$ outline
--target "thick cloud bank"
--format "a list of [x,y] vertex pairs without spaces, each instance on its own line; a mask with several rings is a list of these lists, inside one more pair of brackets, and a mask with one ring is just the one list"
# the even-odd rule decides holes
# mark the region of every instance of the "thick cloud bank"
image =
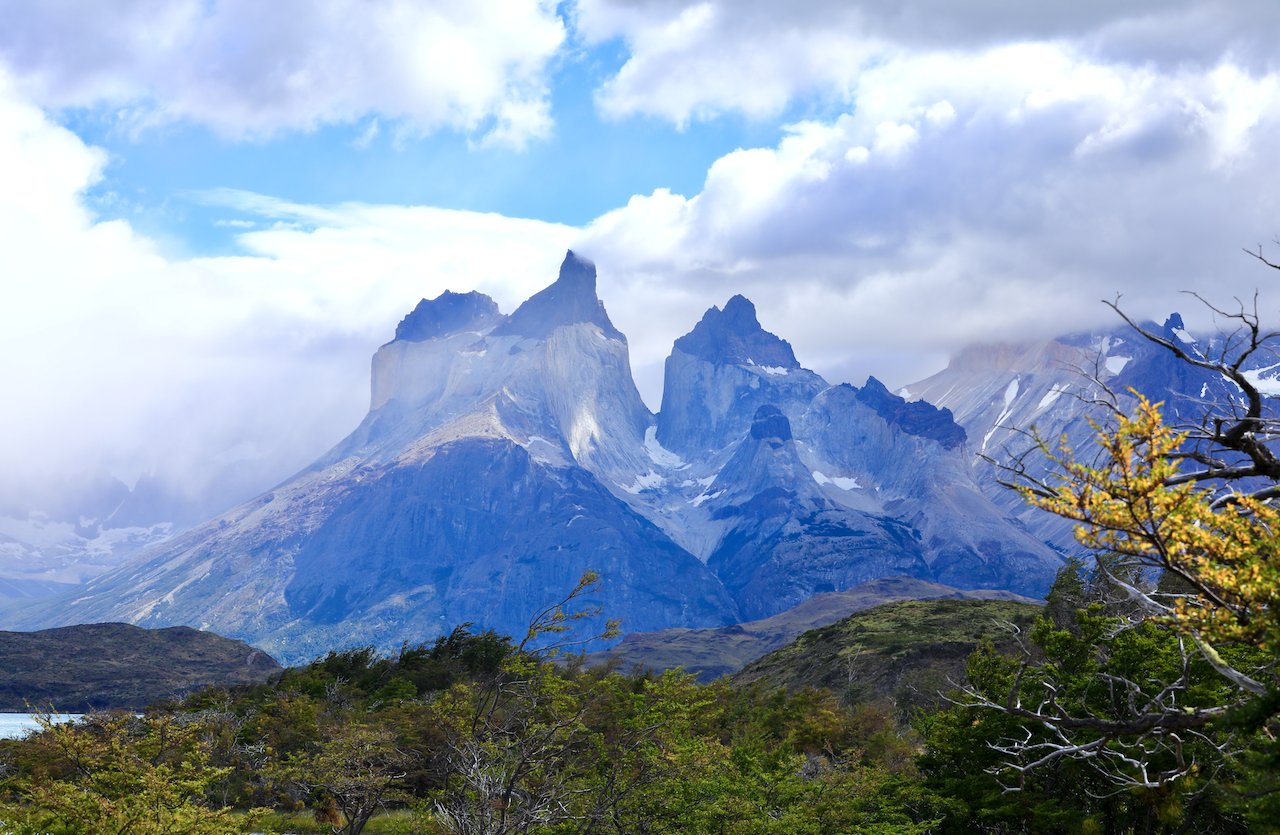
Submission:
[[443,127],[485,132],[488,141],[519,144],[550,129],[547,64],[565,39],[564,25],[550,4],[536,0],[333,0],[324,3],[307,0],[96,0],[92,3],[0,1],[0,56],[34,100],[50,107],[112,105],[127,128],[182,118],[209,126],[229,137],[258,136],[381,115],[398,121],[409,131],[427,131]]
[[[756,299],[768,326],[792,339],[802,360],[839,379],[872,373],[905,383],[969,340],[1021,338],[1114,322],[1098,301],[1123,294],[1125,306],[1138,315],[1160,316],[1177,306],[1202,328],[1214,325],[1199,306],[1177,291],[1198,291],[1225,307],[1260,290],[1263,312],[1280,307],[1272,275],[1242,254],[1279,233],[1280,77],[1270,59],[1280,16],[1273,5],[1213,2],[1041,5],[1017,3],[743,3],[582,0],[578,25],[589,39],[624,38],[631,58],[598,92],[598,106],[615,119],[646,113],[682,125],[728,112],[759,118],[815,96],[825,115],[792,123],[778,146],[738,150],[715,161],[699,194],[643,194],[592,222],[574,246],[593,256],[634,297],[693,307],[693,299],[719,303],[736,291]],[[641,367],[642,389],[652,391],[658,369]]]

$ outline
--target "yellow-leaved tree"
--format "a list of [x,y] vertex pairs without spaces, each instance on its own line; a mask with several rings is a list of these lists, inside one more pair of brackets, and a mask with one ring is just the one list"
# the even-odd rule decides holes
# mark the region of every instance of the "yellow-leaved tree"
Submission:
[[1189,431],[1176,431],[1164,422],[1158,406],[1139,394],[1137,411],[1097,434],[1103,454],[1101,464],[1078,462],[1068,447],[1045,451],[1058,466],[1053,485],[1019,486],[1028,502],[1044,510],[1078,522],[1077,537],[1087,549],[1110,556],[1110,563],[1162,570],[1181,581],[1182,593],[1162,593],[1112,575],[1111,581],[1131,597],[1140,611],[1191,637],[1219,671],[1250,692],[1263,693],[1264,685],[1226,666],[1212,647],[1222,642],[1251,644],[1273,656],[1280,652],[1280,511],[1269,503],[1271,487],[1264,487],[1253,494],[1207,490],[1182,471]]

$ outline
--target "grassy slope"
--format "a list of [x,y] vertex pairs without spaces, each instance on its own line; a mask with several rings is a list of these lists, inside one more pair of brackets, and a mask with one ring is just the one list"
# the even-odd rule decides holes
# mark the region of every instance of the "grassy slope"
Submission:
[[1013,600],[1031,603],[1029,599],[1008,592],[987,590],[965,591],[908,577],[892,577],[871,581],[840,592],[818,594],[796,607],[767,619],[714,629],[669,629],[656,632],[628,634],[613,650],[589,654],[588,664],[602,663],[610,656],[616,656],[623,670],[638,666],[662,670],[679,667],[698,673],[701,680],[709,681],[722,675],[734,673],[753,660],[786,645],[807,631],[833,623],[853,613],[893,601],[947,598]]
[[849,703],[888,702],[904,717],[917,707],[927,709],[941,703],[941,695],[963,680],[966,659],[983,639],[991,639],[1001,652],[1020,653],[1012,633],[1000,624],[1011,623],[1025,634],[1044,607],[1023,602],[944,599],[897,602],[858,612],[836,623],[806,633],[792,643],[761,658],[742,669],[733,679],[735,686],[758,685],[796,690],[805,686],[830,689]]
[[207,685],[259,682],[281,669],[278,663],[265,653],[239,641],[185,627],[148,630],[119,622],[65,627],[34,632],[0,632],[0,710],[19,711],[53,706],[61,711],[80,712],[92,708],[140,709],[155,701],[195,690]]

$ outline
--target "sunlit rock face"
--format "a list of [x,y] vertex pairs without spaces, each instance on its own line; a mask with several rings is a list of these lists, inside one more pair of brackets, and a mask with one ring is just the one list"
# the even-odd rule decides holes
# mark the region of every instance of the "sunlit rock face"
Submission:
[[696,457],[721,450],[727,440],[736,440],[751,425],[757,407],[767,402],[781,408],[788,417],[799,417],[792,412],[828,385],[818,375],[800,367],[789,344],[760,327],[753,304],[740,295],[730,299],[723,310],[712,307],[690,333],[677,339],[666,362],[663,399],[657,422],[656,438],[663,446],[682,455]]
[[380,348],[372,361],[370,411],[377,411],[394,398],[403,406],[424,404],[440,398],[444,391],[455,356],[480,352],[479,343],[484,331],[490,330],[504,319],[495,302],[486,295],[476,292],[457,294],[447,291],[435,300],[424,300],[397,326],[395,339]]
[[286,662],[305,660],[336,646],[372,644],[388,650],[436,636],[465,621],[522,637],[534,612],[564,596],[588,568],[605,577],[595,603],[631,631],[718,626],[776,614],[819,592],[841,590],[871,579],[904,574],[966,588],[1002,588],[1042,595],[1060,562],[1054,552],[1018,527],[977,488],[971,470],[971,443],[947,410],[902,399],[871,378],[863,388],[830,384],[798,363],[788,343],[762,329],[750,302],[738,295],[711,311],[672,348],[660,415],[650,414],[632,381],[627,344],[597,297],[595,266],[569,252],[555,282],[506,316],[483,293],[445,294],[416,306],[372,360],[371,411],[351,435],[291,480],[70,593],[34,603],[9,616],[8,625],[26,629],[73,622],[124,621],[146,626],[191,625],[255,643]]

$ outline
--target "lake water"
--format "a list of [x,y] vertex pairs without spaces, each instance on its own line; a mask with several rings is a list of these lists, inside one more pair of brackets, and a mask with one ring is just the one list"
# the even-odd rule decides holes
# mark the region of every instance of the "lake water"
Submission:
[[[0,713],[0,738],[17,738],[22,736],[27,732],[39,728],[33,714],[21,713]],[[53,717],[58,722],[71,721],[80,717],[83,714],[58,714]]]

